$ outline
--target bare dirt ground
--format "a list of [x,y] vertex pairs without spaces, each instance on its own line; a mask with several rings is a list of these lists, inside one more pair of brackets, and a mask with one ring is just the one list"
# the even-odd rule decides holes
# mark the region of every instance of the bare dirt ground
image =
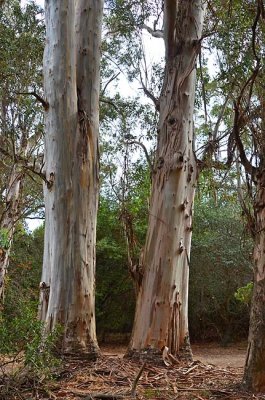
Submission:
[[[198,360],[205,364],[211,364],[215,365],[219,367],[224,367],[243,368],[244,366],[247,344],[246,342],[242,342],[223,347],[216,343],[207,343],[193,344],[192,347],[193,356],[194,360]],[[101,347],[102,352],[106,355],[115,355],[122,358],[126,351],[126,346],[124,345],[116,346],[118,345],[104,345],[104,343]]]
[[244,366],[247,347],[247,342],[242,342],[225,347],[223,347],[218,344],[214,343],[208,344],[193,344],[192,347],[193,355],[194,359],[197,359],[206,364],[213,364],[220,367],[224,367],[243,368]]
[[194,362],[186,363],[182,362],[173,366],[160,366],[131,361],[122,358],[127,346],[115,346],[105,345],[101,346],[102,356],[95,362],[79,359],[65,360],[57,376],[56,380],[46,383],[34,381],[34,386],[30,379],[19,382],[19,386],[9,385],[8,391],[0,381],[0,400],[20,400],[47,399],[58,400],[62,399],[69,400],[127,400],[131,399],[136,400],[236,400],[265,400],[265,395],[255,395],[244,390],[241,386],[243,371],[246,344],[242,343],[225,348],[215,344],[193,345]]

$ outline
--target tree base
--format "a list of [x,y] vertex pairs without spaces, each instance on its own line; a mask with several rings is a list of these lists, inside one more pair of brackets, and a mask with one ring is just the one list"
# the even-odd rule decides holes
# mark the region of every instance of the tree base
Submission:
[[150,348],[146,348],[141,350],[132,349],[128,349],[124,357],[125,358],[138,362],[142,362],[141,363],[145,362],[159,366],[165,365],[162,358],[162,351],[155,349]]
[[91,361],[96,361],[101,355],[100,350],[97,344],[91,344],[85,347],[80,345],[81,344],[74,342],[76,343],[71,342],[73,343],[67,343],[62,350],[61,353],[64,357],[75,359],[79,359]]
[[[149,347],[141,350],[132,349],[128,349],[124,357],[138,362],[146,362],[155,365],[160,366],[165,365],[162,355],[162,352],[163,351]],[[193,358],[191,348],[189,342],[184,345],[174,357],[175,357],[180,361],[184,361],[189,362],[193,361]]]
[[75,352],[65,351],[60,354],[65,358],[75,360],[81,360],[92,361],[96,361],[101,355],[100,351],[96,352]]

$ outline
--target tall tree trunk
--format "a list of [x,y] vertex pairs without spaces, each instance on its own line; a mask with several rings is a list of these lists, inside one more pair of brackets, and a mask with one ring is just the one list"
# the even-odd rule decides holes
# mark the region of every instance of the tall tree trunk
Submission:
[[256,197],[254,206],[255,214],[255,231],[256,233],[254,251],[254,284],[250,319],[250,323],[247,354],[245,366],[244,383],[248,389],[258,392],[265,392],[265,306],[264,308],[265,300],[265,221],[265,168],[260,167],[256,177],[258,178]]
[[[252,234],[254,238],[254,246],[253,259],[254,263],[253,272],[253,282],[254,280],[251,308],[249,330],[247,355],[245,365],[243,382],[247,389],[256,392],[265,392],[265,299],[265,161],[265,110],[264,87],[256,85],[255,100],[257,96],[260,103],[260,129],[251,132],[254,140],[256,134],[260,139],[257,153],[259,158],[259,166],[256,168],[251,166],[252,170],[252,174],[255,178],[256,186],[256,191],[253,203],[254,215],[254,221],[252,221]],[[241,163],[247,168],[243,161],[241,156]],[[261,74],[260,82],[263,82]],[[243,145],[241,144],[241,150]]]
[[160,99],[160,116],[155,171],[153,176],[151,202],[147,236],[142,260],[143,276],[138,297],[133,332],[129,348],[129,354],[140,352],[147,349],[154,354],[164,346],[169,347],[171,354],[177,354],[184,349],[188,350],[185,356],[190,356],[188,324],[188,287],[193,203],[198,171],[193,151],[194,130],[193,125],[193,118],[196,74],[195,67],[196,59],[199,51],[204,12],[204,8],[201,0],[181,2],[167,0],[164,6],[164,36],[166,52],[166,67],[163,87]]
[[[0,219],[0,295],[0,301],[4,300],[5,277],[8,270],[10,254],[10,252],[17,222],[21,216],[21,208],[22,192],[25,178],[25,174],[22,167],[18,162],[14,162],[11,169],[9,179],[6,188],[6,192],[4,209]],[[14,137],[14,152],[13,156],[15,160],[21,158],[26,159],[28,152],[28,134],[27,130],[24,130],[18,143],[18,150],[16,147]],[[5,100],[2,98],[1,107],[2,129],[4,133],[7,125],[7,108]]]
[[6,190],[6,208],[4,211],[0,221],[0,300],[3,301],[4,295],[5,277],[8,269],[10,252],[11,247],[15,230],[16,222],[18,221],[20,214],[20,204],[22,188],[23,187],[24,175],[21,171],[17,164],[14,164],[11,172],[8,184]]
[[98,199],[98,136],[99,114],[99,74],[101,27],[103,1],[65,0],[45,1],[47,32],[47,41],[44,58],[44,74],[45,94],[49,105],[46,116],[45,155],[46,176],[49,183],[45,190],[45,206],[46,214],[44,260],[41,287],[40,317],[46,324],[47,331],[51,331],[59,322],[64,328],[61,350],[66,353],[83,353],[92,358],[96,358],[99,352],[96,336],[95,323],[95,250],[96,218]]

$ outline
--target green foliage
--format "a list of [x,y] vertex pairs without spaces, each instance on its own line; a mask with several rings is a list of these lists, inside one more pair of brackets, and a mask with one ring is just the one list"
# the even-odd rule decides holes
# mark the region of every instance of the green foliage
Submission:
[[145,389],[144,393],[144,397],[147,399],[148,399],[160,398],[161,394],[161,391],[157,389],[156,389],[149,388]]
[[10,257],[9,275],[10,281],[6,295],[5,307],[12,307],[14,313],[16,309],[17,293],[19,293],[21,299],[27,299],[34,302],[36,307],[39,295],[39,283],[41,279],[41,273],[43,253],[44,225],[39,227],[32,233],[27,232],[22,226],[18,226],[14,238],[13,248]]
[[36,304],[21,299],[20,296],[17,296],[17,302],[15,311],[10,307],[6,305],[2,311],[0,317],[0,354],[11,354],[20,352],[26,345],[29,341],[33,339],[35,329],[38,324],[36,320]]
[[42,114],[42,108],[35,98],[27,93],[35,91],[41,95],[42,81],[42,64],[44,41],[44,23],[41,17],[41,9],[32,1],[23,8],[18,0],[5,1],[0,10],[0,51],[1,55],[0,66],[0,100],[1,104],[0,135],[1,150],[0,165],[0,219],[7,206],[6,197],[8,190],[8,184],[14,164],[17,164],[16,168],[21,174],[21,180],[23,180],[23,195],[20,199],[20,211],[23,216],[37,212],[42,203],[42,187],[39,177],[32,175],[28,170],[24,169],[25,162],[21,162],[27,152],[28,164],[35,164],[40,152],[40,144],[43,133]]
[[10,243],[8,231],[8,230],[3,228],[1,229],[0,230],[0,248],[3,248],[1,249],[7,250],[9,247]]
[[19,353],[23,351],[24,355],[24,362],[34,376],[42,379],[46,379],[50,378],[55,368],[59,366],[59,361],[55,354],[56,346],[56,342],[61,332],[60,327],[57,328],[43,340],[43,323],[37,320],[36,315],[36,303],[27,302],[23,302],[18,298],[20,313],[12,318],[8,310],[0,316],[0,353],[11,356]]
[[105,333],[125,333],[131,331],[134,311],[134,288],[128,271],[127,262],[127,253],[125,240],[119,216],[119,210],[115,204],[105,198],[101,198],[98,219],[98,224],[97,233],[98,237],[97,244],[97,264],[96,275],[97,279],[96,294],[96,307],[97,329],[99,334],[104,338]]
[[39,286],[41,270],[43,245],[43,227],[38,228],[33,234],[27,233],[21,225],[14,237],[14,245],[10,257],[9,274],[6,284],[4,301],[0,316],[1,320],[0,329],[0,352],[7,354],[21,351],[27,344],[33,340],[35,332],[39,330],[39,323],[36,318],[39,292]]
[[33,375],[37,377],[42,380],[52,378],[55,370],[60,364],[60,360],[56,356],[57,343],[59,338],[62,333],[62,327],[58,325],[56,328],[43,339],[43,324],[38,321],[38,323],[33,330],[31,340],[26,344],[25,349],[25,365],[28,366]]
[[[162,27],[162,2],[158,0],[149,1],[107,0],[106,5],[105,29],[108,33],[103,41],[103,57],[102,64],[103,78],[101,112],[101,149],[103,154],[101,160],[101,194],[97,234],[97,270],[96,311],[98,332],[103,335],[107,332],[131,332],[135,301],[134,288],[128,270],[128,256],[122,216],[126,210],[133,233],[134,244],[131,256],[136,263],[144,243],[148,216],[148,199],[150,187],[150,172],[143,158],[143,152],[133,140],[146,144],[152,162],[153,147],[152,143],[157,134],[156,129],[158,115],[150,104],[142,104],[140,98],[122,98],[120,94],[108,92],[108,82],[120,69],[126,73],[129,81],[139,77],[139,72],[143,57],[143,47],[141,31],[144,22],[158,29]],[[248,301],[251,291],[251,263],[249,259],[252,243],[245,236],[240,210],[237,206],[237,192],[233,189],[237,178],[235,171],[215,173],[210,168],[201,175],[199,192],[200,200],[196,203],[191,261],[190,306],[190,322],[191,334],[194,339],[221,338],[224,342],[235,336],[235,331],[246,332],[248,323]],[[44,26],[39,9],[32,1],[23,11],[18,0],[10,0],[0,9],[0,73],[1,83],[0,94],[7,121],[1,125],[4,146],[6,151],[12,152],[11,143],[18,147],[23,133],[27,132],[31,149],[30,154],[35,157],[41,147],[35,139],[43,136],[41,108],[34,98],[18,93],[36,90],[41,94],[42,76],[41,69],[44,40]],[[231,97],[224,112],[219,132],[221,136],[229,131],[233,122],[233,101],[253,68],[252,26],[256,10],[253,2],[241,2],[237,0],[231,3],[232,10],[224,10],[223,2],[217,1],[208,13],[207,20],[209,33],[213,27],[219,33],[203,40],[217,50],[219,71],[213,78],[207,69],[207,56],[202,56],[202,73],[198,88],[197,105],[199,117],[196,121],[199,146],[202,150],[196,155],[201,156],[217,121],[227,94],[231,92]],[[8,354],[24,349],[27,363],[46,375],[45,367],[53,364],[51,353],[54,348],[58,331],[47,338],[47,343],[40,347],[42,326],[36,319],[43,244],[43,227],[29,235],[21,226],[16,232],[10,264],[4,307],[1,313],[0,340],[0,351]],[[148,89],[158,98],[163,80],[163,64],[158,63],[141,73]],[[34,178],[25,183],[23,197],[23,211],[25,215],[39,207],[41,198]],[[6,158],[0,161],[0,215],[5,203],[3,195],[10,168]],[[204,94],[210,116],[206,122],[201,112]],[[0,231],[0,245],[3,249],[8,247],[6,231]],[[215,147],[213,154],[215,160],[223,160]],[[259,24],[257,34],[261,44],[263,32]],[[243,141],[250,144],[248,136]]]
[[236,292],[235,291],[235,296],[236,300],[237,300],[243,303],[243,304],[250,305],[251,299],[252,299],[253,289],[253,282],[249,282],[249,283],[242,287],[238,288]]
[[56,342],[62,330],[59,326],[43,340],[43,324],[37,318],[37,311],[39,291],[39,285],[42,261],[43,239],[44,228],[41,226],[32,233],[27,233],[21,225],[15,235],[13,248],[10,259],[9,274],[5,291],[5,300],[0,315],[0,353],[11,356],[18,353],[23,352],[24,356],[25,364],[34,377],[41,379],[49,379],[52,375],[54,370],[59,364],[59,359],[55,356],[56,346]]
[[253,243],[245,234],[244,225],[239,207],[231,202],[220,199],[217,203],[210,199],[203,198],[200,203],[196,203],[195,211],[190,274],[190,294],[189,301],[191,337],[195,339],[219,339],[225,344],[234,339],[243,337],[247,334],[248,326],[249,311],[245,305],[236,301],[234,294],[238,288],[246,284],[251,279],[252,271],[251,255]]
[[[200,189],[200,200],[196,200],[190,274],[190,302],[189,306],[191,337],[195,339],[219,339],[225,342],[236,338],[239,332],[244,337],[248,328],[248,307],[234,297],[234,293],[250,281],[252,273],[251,263],[252,243],[245,234],[244,223],[232,189],[217,188],[217,194],[212,199],[207,183],[208,176],[204,176]],[[127,249],[121,217],[121,205],[117,200],[106,188],[100,199],[97,232],[96,306],[97,328],[100,339],[108,333],[130,333],[134,315],[135,299],[134,287],[128,269]],[[38,337],[41,328],[36,320],[40,276],[41,272],[44,228],[40,227],[30,235],[21,226],[15,236],[9,271],[9,278],[6,290],[4,308],[1,314],[1,324],[0,343],[2,352],[11,353],[26,348],[28,343],[33,343],[29,349],[30,358],[38,355]],[[148,213],[148,204],[146,199],[149,193],[150,177],[148,170],[139,164],[135,169],[130,171],[128,179],[130,190],[126,199],[126,205],[130,213],[137,244],[134,257],[136,261],[140,250],[144,244]],[[118,184],[115,189],[120,190]]]

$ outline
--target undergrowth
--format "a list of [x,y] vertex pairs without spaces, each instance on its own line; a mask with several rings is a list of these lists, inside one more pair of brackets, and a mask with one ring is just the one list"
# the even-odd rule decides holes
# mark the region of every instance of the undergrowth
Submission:
[[0,399],[10,399],[21,398],[17,392],[41,386],[43,387],[54,379],[61,363],[57,355],[56,348],[57,343],[62,331],[60,326],[56,327],[52,333],[44,336],[44,324],[36,319],[36,302],[25,301],[18,298],[16,306],[11,309],[9,304],[0,311]]

